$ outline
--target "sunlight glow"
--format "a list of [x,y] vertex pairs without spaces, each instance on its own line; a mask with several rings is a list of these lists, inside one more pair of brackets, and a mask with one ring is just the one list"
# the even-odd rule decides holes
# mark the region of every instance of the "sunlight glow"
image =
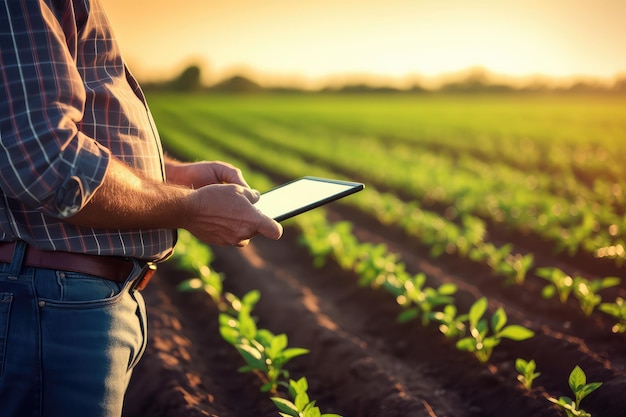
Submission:
[[334,74],[371,74],[398,78],[411,75],[434,76],[480,66],[496,73],[517,76],[539,74],[556,77],[580,75],[611,77],[626,69],[626,55],[621,52],[621,41],[626,38],[626,27],[621,20],[626,14],[626,2],[619,0],[602,0],[595,3],[578,0],[514,0],[510,2],[491,0],[437,2],[422,0],[359,0],[336,1],[330,0],[268,0],[261,2],[250,0],[187,0],[176,6],[163,0],[103,0],[123,50],[138,75],[148,77],[168,76],[190,62],[198,62],[207,66],[213,79],[235,70],[295,79],[316,79]]

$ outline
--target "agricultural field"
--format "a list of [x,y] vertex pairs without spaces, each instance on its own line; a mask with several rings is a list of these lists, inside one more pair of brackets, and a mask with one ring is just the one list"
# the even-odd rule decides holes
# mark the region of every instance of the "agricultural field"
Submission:
[[[297,350],[284,366],[293,381],[306,378],[310,398],[323,413],[352,417],[491,417],[626,416],[626,338],[626,166],[622,147],[626,140],[626,97],[560,95],[372,95],[324,94],[192,95],[154,93],[147,96],[167,153],[183,160],[225,160],[241,168],[251,186],[262,191],[299,176],[312,175],[365,182],[365,191],[285,222],[285,235],[278,242],[256,237],[247,248],[204,247],[183,234],[176,255],[163,265],[144,294],[149,308],[150,344],[131,382],[125,416],[262,416],[295,415],[271,399],[287,392],[261,372],[238,372],[240,367],[254,368],[255,360],[270,355],[268,346],[241,336],[263,328]],[[233,307],[251,300],[249,309],[225,317],[224,295]],[[199,280],[206,291],[181,291]]]

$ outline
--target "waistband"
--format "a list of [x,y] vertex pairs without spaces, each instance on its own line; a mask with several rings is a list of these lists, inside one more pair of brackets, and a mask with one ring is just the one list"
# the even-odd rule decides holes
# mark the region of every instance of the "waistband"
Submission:
[[[56,251],[45,251],[27,245],[22,262],[25,266],[68,271],[92,275],[119,283],[123,283],[128,278],[135,268],[135,263],[131,259],[109,256],[104,256]],[[0,242],[0,262],[7,263],[12,263],[16,246],[16,242]],[[142,269],[140,277],[134,287],[138,289],[143,289],[156,270],[156,265],[149,261]]]

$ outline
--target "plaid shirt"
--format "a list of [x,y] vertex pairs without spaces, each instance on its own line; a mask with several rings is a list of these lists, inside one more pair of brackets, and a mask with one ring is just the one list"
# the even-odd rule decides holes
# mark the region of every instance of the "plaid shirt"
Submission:
[[23,240],[40,249],[157,259],[171,251],[175,237],[173,230],[104,230],[74,226],[64,221],[83,207],[103,180],[112,154],[150,178],[165,181],[162,150],[158,135],[141,89],[126,67],[99,0],[0,0],[0,241]]

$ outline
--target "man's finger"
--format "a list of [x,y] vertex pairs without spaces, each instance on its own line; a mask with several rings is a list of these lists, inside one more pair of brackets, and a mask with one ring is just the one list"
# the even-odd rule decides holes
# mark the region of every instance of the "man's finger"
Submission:
[[283,228],[281,224],[266,216],[263,216],[264,220],[258,229],[258,233],[266,237],[274,240],[278,240],[282,236],[283,232]]
[[260,196],[260,192],[257,190],[252,189],[248,188],[243,188],[243,195],[253,204],[257,202],[259,200]]
[[250,188],[248,184],[243,175],[242,171],[236,167],[232,165],[227,163],[221,162],[219,176],[223,183],[237,184],[242,186],[246,188]]

